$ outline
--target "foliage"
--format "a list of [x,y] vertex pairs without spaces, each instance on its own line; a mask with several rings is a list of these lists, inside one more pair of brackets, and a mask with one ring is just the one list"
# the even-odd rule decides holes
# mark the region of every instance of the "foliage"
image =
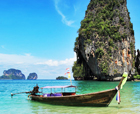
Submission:
[[133,28],[133,25],[130,21],[129,24],[130,28]]
[[97,41],[95,44],[95,46],[99,46],[104,47],[105,44],[102,42]]
[[88,6],[88,9],[91,9],[92,7],[97,5],[98,1],[99,0],[92,0]]
[[88,39],[85,41],[85,44],[89,44],[92,43],[92,40]]
[[59,76],[55,79],[58,80],[68,80],[68,78],[63,76]]
[[114,69],[114,74],[117,74],[118,70],[117,72],[117,69]]
[[125,0],[120,0],[120,2],[123,6],[124,1]]
[[[94,14],[88,10],[86,11],[86,15],[84,20],[81,21],[81,26],[78,32],[79,32],[80,35],[84,36],[85,40],[85,44],[86,43],[90,41],[86,41],[87,39],[91,39],[90,38],[92,34],[92,33],[96,32],[100,35],[98,36],[103,36],[107,38],[106,36],[110,35],[111,37],[112,35],[116,42],[117,40],[121,41],[120,35],[117,35],[120,33],[114,34],[118,31],[118,27],[110,26],[111,22],[107,19],[113,19],[114,16],[117,15],[118,10],[114,10],[113,12],[113,9],[115,5],[119,6],[119,2],[115,0],[111,1],[107,0],[106,1],[102,0],[98,1],[99,0],[93,0],[95,1],[91,1],[88,7],[88,8],[94,5],[95,7],[97,4],[103,6],[103,4],[107,4],[103,7],[99,7],[97,8],[97,12],[95,18],[94,16],[93,18]],[[122,17],[121,20],[123,21]],[[109,31],[112,30],[111,32]],[[94,19],[94,23],[93,21]]]
[[111,36],[112,38],[115,42],[123,40],[121,38],[121,37],[120,33],[117,32],[112,35]]
[[101,58],[104,54],[104,52],[102,48],[97,48],[95,52],[98,58]]
[[122,36],[122,38],[127,38],[127,34],[125,32]]
[[129,29],[131,30],[131,35],[134,35],[134,30],[133,29]]
[[126,29],[127,27],[125,24],[124,28]]
[[140,79],[140,75],[137,75],[133,77],[136,79]]
[[124,22],[124,20],[120,15],[119,19],[120,17],[120,23]]
[[109,45],[113,47],[114,47],[114,44],[113,39],[109,39]]
[[4,75],[0,77],[0,79],[5,79],[18,80],[22,80],[23,78],[18,76],[12,75],[6,76]]
[[110,46],[109,45],[108,54],[110,56],[112,56],[112,52],[113,48]]
[[108,74],[108,68],[109,70],[108,65],[107,61],[102,61],[99,66],[100,66],[102,74]]
[[130,21],[129,23],[131,35],[134,35],[133,25]]
[[127,25],[126,24],[124,21],[124,20],[120,15],[119,19],[120,17],[120,24],[123,26]]
[[85,71],[82,63],[81,66],[79,63],[78,65],[76,61],[75,60],[73,67],[72,66],[73,77],[84,77],[85,75]]
[[0,79],[13,79],[9,76],[4,76],[4,75],[0,77]]

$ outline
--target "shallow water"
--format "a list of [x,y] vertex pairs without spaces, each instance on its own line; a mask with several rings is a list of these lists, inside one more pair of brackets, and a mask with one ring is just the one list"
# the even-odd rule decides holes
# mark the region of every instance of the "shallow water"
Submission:
[[[107,114],[111,113],[116,114],[136,114],[140,113],[140,82],[128,82],[126,83],[121,91],[121,101],[120,105],[118,105],[115,99],[115,97],[109,106],[107,107],[82,107],[66,106],[50,105],[33,101],[27,99],[28,94],[22,94],[14,95],[11,99],[11,93],[16,93],[26,91],[31,91],[36,84],[38,84],[40,88],[41,87],[45,86],[66,85],[70,85],[70,81],[68,80],[0,80],[0,114],[50,114]],[[72,80],[73,85],[78,86],[77,90],[77,94],[81,94],[95,92],[115,88],[116,86],[120,82],[106,82],[86,81],[76,81]],[[48,93],[51,90],[47,90]]]

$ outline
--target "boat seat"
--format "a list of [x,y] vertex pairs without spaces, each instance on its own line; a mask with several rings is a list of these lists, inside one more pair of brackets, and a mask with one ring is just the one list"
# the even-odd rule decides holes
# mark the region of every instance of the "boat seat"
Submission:
[[43,94],[43,97],[47,97],[56,96],[63,96],[62,93],[50,93],[48,94]]

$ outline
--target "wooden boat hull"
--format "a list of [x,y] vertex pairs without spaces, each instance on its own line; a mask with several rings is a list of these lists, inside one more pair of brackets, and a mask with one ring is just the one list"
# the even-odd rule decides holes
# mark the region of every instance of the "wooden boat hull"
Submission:
[[86,94],[76,95],[63,96],[51,97],[45,97],[30,95],[31,100],[33,100],[46,103],[49,104],[58,105],[62,105],[77,106],[104,106],[104,107],[109,105],[112,100],[116,94],[117,92],[117,90],[113,89],[108,90],[99,92],[98,92]]

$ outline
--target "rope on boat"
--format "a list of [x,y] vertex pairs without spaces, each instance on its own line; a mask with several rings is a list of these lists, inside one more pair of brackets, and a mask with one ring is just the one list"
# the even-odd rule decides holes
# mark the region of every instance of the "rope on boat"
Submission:
[[118,88],[118,87],[117,85],[115,89],[117,90],[116,100],[118,103],[119,105],[121,101],[120,98],[120,92]]

